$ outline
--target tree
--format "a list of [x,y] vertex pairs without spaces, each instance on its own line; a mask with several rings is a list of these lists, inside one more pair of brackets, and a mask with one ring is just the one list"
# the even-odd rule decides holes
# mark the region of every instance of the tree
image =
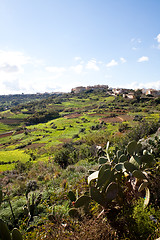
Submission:
[[141,89],[137,89],[134,93],[134,96],[137,100],[138,102],[140,99],[142,94],[142,90]]

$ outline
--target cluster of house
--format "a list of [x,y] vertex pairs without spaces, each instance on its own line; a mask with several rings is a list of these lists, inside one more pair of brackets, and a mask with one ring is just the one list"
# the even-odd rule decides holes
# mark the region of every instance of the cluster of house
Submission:
[[157,97],[155,96],[160,96],[160,90],[150,89],[142,89],[142,93],[146,95],[151,95]]
[[113,93],[116,95],[122,94],[124,98],[128,98],[132,99],[135,98],[135,92],[138,90],[139,90],[139,94],[143,96],[150,96],[148,95],[155,97],[159,97],[160,95],[160,90],[151,89],[147,89],[143,88],[143,89],[131,90],[133,89],[129,90],[131,89],[112,89]]
[[[81,86],[73,88],[71,90],[72,93],[79,93],[88,90],[102,89],[106,90],[106,94],[107,93],[110,95],[121,95],[125,98],[127,98],[131,99],[135,98],[135,94],[136,90],[131,89],[117,88],[109,88],[109,86],[107,85],[96,85],[92,86],[88,86],[86,87]],[[160,96],[160,90],[150,89],[146,89],[142,88],[144,89],[138,89],[142,95],[151,95],[155,97],[156,97]]]
[[71,89],[71,92],[74,93],[78,93],[89,90],[100,89],[104,89],[108,90],[109,89],[108,85],[95,85],[93,86],[89,86],[85,87],[81,86],[74,88]]

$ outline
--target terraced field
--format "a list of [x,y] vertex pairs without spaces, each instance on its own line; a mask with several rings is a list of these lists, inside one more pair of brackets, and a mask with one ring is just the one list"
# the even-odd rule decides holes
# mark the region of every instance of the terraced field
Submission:
[[[148,121],[159,120],[159,110],[157,106],[152,112],[152,108],[146,103],[144,112],[140,103],[138,108],[133,106],[133,101],[124,99],[122,97],[108,96],[103,92],[97,93],[89,93],[82,95],[70,95],[58,97],[58,99],[48,100],[43,100],[43,104],[35,104],[25,105],[13,111],[8,110],[0,114],[2,117],[0,120],[0,171],[14,168],[15,161],[23,159],[26,161],[30,158],[30,154],[36,155],[34,161],[38,161],[51,155],[53,156],[55,147],[61,146],[66,143],[81,141],[85,142],[88,137],[89,136],[93,135],[93,138],[103,133],[108,137],[119,133],[119,124],[127,123],[129,128],[136,125],[138,122],[134,120],[135,116],[138,116]],[[53,110],[59,112],[59,117],[49,121],[28,126],[26,125],[27,117],[33,115],[33,113],[38,114],[43,114],[44,110],[51,111]],[[17,155],[17,160],[11,157],[8,161],[4,159],[4,151],[6,154],[6,158],[15,151],[15,158]],[[17,153],[22,154],[22,158],[19,159]],[[102,144],[101,142],[97,142],[97,144]],[[5,161],[5,164],[2,164],[4,160]],[[29,112],[32,114],[25,114]],[[21,152],[17,152],[18,149]]]

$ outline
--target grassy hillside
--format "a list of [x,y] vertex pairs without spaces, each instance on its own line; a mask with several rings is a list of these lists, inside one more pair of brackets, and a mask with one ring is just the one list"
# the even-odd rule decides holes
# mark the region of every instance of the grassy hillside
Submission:
[[[160,104],[158,98],[141,96],[141,99],[126,99],[121,96],[112,96],[102,89],[76,94],[71,93],[58,95],[50,95],[41,99],[34,96],[34,101],[28,101],[29,97],[22,99],[20,104],[12,102],[9,109],[0,112],[0,158],[1,186],[3,194],[3,201],[0,208],[0,218],[7,222],[10,229],[18,226],[25,239],[107,239],[128,239],[154,239],[160,235],[158,231],[160,216],[159,206],[160,198],[158,187],[160,183],[160,167],[159,163],[160,155],[159,143],[160,139],[157,131],[160,126],[159,118]],[[91,201],[88,206],[75,209],[74,202],[82,195],[85,200],[90,199],[91,190],[86,178],[94,171],[98,171],[102,168],[105,174],[98,184],[93,179],[92,186],[97,195],[96,199],[91,195]],[[111,182],[112,194],[118,186],[118,192],[108,205],[104,205],[102,200],[98,200]],[[150,191],[149,206],[143,207],[143,198],[149,199],[145,194],[146,188],[140,193],[136,190],[144,182]],[[133,152],[126,148],[129,142],[138,141],[143,138],[141,149]],[[132,176],[133,169],[128,168],[132,162],[137,173]],[[131,176],[138,181],[137,185],[130,184],[132,180]],[[157,222],[149,219],[153,215]],[[150,160],[150,165],[146,160],[146,155]],[[136,142],[133,148],[138,149]],[[115,180],[111,180],[112,173]],[[107,186],[102,189],[103,183]],[[141,160],[133,160],[134,157]]]
[[[144,120],[149,121],[159,121],[159,105],[155,103],[155,99],[151,98],[142,99],[142,103],[135,100],[129,100],[122,97],[108,96],[104,91],[92,91],[94,92],[74,95],[75,94],[66,94],[56,97],[54,96],[44,100],[17,105],[9,110],[1,112],[0,126],[1,136],[0,135],[1,150],[7,150],[20,148],[21,149],[35,149],[35,145],[39,149],[45,145],[46,153],[51,154],[50,149],[52,146],[56,146],[64,143],[84,140],[88,139],[90,135],[97,135],[102,132],[109,137],[118,133],[120,127],[125,128],[124,131],[128,130],[137,124],[137,122]],[[104,144],[94,138],[93,141],[95,140],[95,144]],[[5,134],[13,129],[13,134]],[[153,111],[152,109],[153,103],[155,106]]]

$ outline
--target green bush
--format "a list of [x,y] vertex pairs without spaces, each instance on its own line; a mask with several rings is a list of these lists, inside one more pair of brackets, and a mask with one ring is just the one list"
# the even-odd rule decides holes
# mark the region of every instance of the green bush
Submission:
[[77,163],[79,160],[88,159],[92,158],[96,156],[96,148],[93,146],[89,146],[86,144],[82,144],[81,142],[78,142],[74,143],[64,144],[62,148],[57,150],[55,153],[55,157],[54,158],[55,162],[59,164],[62,168],[66,168],[69,165]]
[[[26,202],[25,198],[21,198],[23,197],[19,198],[21,199],[17,198],[15,200],[11,202],[13,211],[15,216],[16,221],[17,220],[21,217],[23,216],[23,207]],[[2,209],[0,211],[0,218],[6,221],[11,224],[13,224],[14,220],[12,215],[10,207],[8,203],[8,202],[5,201],[2,205]]]
[[[157,228],[158,230],[158,224],[160,228],[160,224],[158,223],[160,215],[160,209],[159,211],[155,211],[154,207],[150,206],[146,208],[144,208],[144,199],[141,198],[136,202],[135,203],[132,216],[135,221],[136,225],[137,225],[136,230],[140,237],[140,239],[148,239],[149,236],[154,236],[156,230]],[[154,237],[153,238],[150,239],[154,239]]]
[[63,148],[60,149],[55,152],[55,156],[54,158],[55,162],[59,164],[62,168],[65,168],[70,164],[72,163],[69,161],[69,156],[70,152],[69,149],[63,147]]
[[128,123],[120,123],[119,126],[118,130],[120,131],[118,132],[123,132],[128,129]]
[[156,133],[156,132],[160,126],[160,123],[157,121],[152,121],[148,122],[144,120],[140,122],[135,126],[133,127],[132,128],[129,132],[124,135],[124,137],[120,136],[121,137],[115,136],[112,140],[119,148],[124,149],[128,142],[133,140],[138,141],[143,138],[147,137],[149,135]]
[[31,161],[28,161],[24,163],[25,162],[17,161],[16,165],[15,163],[15,169],[20,173],[24,173],[22,172],[30,170],[33,164]]

